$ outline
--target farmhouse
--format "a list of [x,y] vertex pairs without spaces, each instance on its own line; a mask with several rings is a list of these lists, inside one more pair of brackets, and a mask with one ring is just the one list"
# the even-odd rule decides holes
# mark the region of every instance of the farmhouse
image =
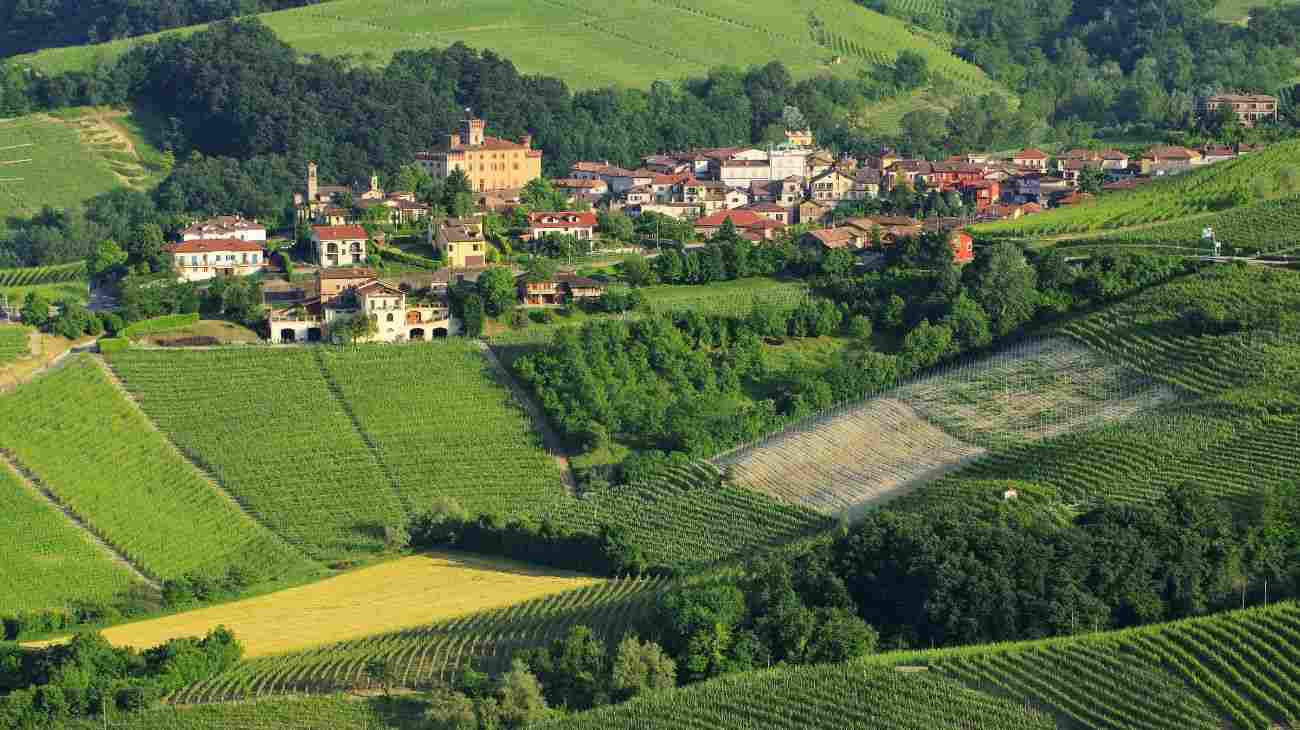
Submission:
[[730,221],[741,235],[752,240],[769,240],[786,225],[769,219],[751,210],[727,210],[699,218],[695,223],[695,232],[702,237],[711,237],[721,229],[726,221]]
[[539,240],[550,234],[568,235],[584,240],[591,239],[597,223],[595,214],[590,212],[564,211],[536,212],[528,214],[528,229],[522,238],[527,241]]
[[350,323],[353,318],[363,316],[371,319],[376,332],[366,341],[392,342],[419,341],[456,334],[460,326],[452,317],[445,295],[428,291],[418,294],[377,278],[373,271],[363,268],[339,268],[319,271],[314,284],[266,297],[270,341],[276,343],[313,342],[325,340],[331,336],[331,328]]
[[1275,121],[1278,117],[1278,97],[1261,94],[1218,94],[1198,99],[1196,106],[1197,115],[1203,118],[1218,112],[1222,109],[1230,109],[1235,115],[1240,124],[1249,128],[1262,121]]
[[232,216],[220,216],[204,221],[196,222],[181,231],[182,241],[203,240],[219,240],[266,241],[266,228],[255,220],[246,220],[242,216],[234,215]]
[[448,266],[454,269],[475,268],[485,266],[488,243],[485,238],[481,221],[476,219],[470,220],[448,219],[438,230],[433,243],[434,249],[439,252]]
[[365,229],[357,225],[344,225],[342,226],[312,226],[311,238],[316,262],[320,267],[354,266],[362,264],[366,259],[367,235]]
[[1139,160],[1139,164],[1142,174],[1149,175],[1183,171],[1201,162],[1202,156],[1200,152],[1186,147],[1178,146],[1155,146],[1143,153]]
[[528,308],[551,307],[560,307],[569,304],[598,298],[604,294],[605,285],[595,280],[570,274],[557,274],[548,279],[532,282],[526,273],[516,278],[521,306]]
[[264,263],[262,242],[233,239],[191,239],[166,247],[173,270],[180,279],[186,281],[199,281],[221,276],[242,276],[257,272]]
[[867,248],[870,244],[870,237],[860,229],[852,226],[841,226],[841,227],[817,229],[808,232],[800,239],[803,245],[821,249],[825,251],[842,249],[853,250],[861,250]]
[[456,169],[463,171],[474,191],[480,192],[523,187],[526,183],[541,176],[542,152],[532,148],[532,136],[526,135],[518,142],[485,135],[486,121],[473,118],[467,110],[457,133],[448,135],[444,143],[434,150],[416,153],[416,163],[436,180],[448,178]]
[[918,220],[906,217],[881,215],[849,219],[844,222],[845,226],[854,228],[867,236],[868,240],[874,242],[878,236],[883,245],[893,245],[898,238],[919,235],[923,229],[922,223]]
[[1044,172],[1048,169],[1049,156],[1041,150],[1034,148],[1027,148],[1013,155],[1012,160],[1013,164],[1019,167],[1033,169]]

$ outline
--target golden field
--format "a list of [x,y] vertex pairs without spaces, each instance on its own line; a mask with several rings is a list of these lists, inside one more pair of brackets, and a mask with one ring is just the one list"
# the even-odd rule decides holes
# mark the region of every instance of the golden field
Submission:
[[240,601],[105,629],[102,633],[112,644],[148,648],[175,637],[200,636],[220,624],[233,630],[249,658],[293,651],[439,621],[505,606],[597,583],[601,580],[570,573],[543,570],[511,561],[459,554],[435,553],[408,557],[359,570],[311,584]]

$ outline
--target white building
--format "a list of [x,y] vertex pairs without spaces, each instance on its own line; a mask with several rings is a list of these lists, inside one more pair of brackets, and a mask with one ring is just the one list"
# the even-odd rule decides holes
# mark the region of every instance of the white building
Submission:
[[367,235],[365,229],[358,225],[345,225],[341,226],[313,226],[311,236],[314,251],[318,265],[323,267],[358,266],[365,262],[366,258]]
[[241,276],[258,272],[264,263],[263,243],[233,239],[192,239],[168,246],[165,250],[169,255],[173,269],[178,277],[185,281],[201,281],[220,276]]
[[181,232],[183,241],[200,240],[232,240],[265,242],[267,234],[266,228],[255,220],[248,220],[240,216],[220,216],[204,221],[196,222]]

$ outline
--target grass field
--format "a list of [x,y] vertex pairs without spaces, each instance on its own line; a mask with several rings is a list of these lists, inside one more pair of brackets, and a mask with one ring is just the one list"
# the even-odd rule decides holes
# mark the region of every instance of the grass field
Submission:
[[11,305],[21,306],[29,293],[35,292],[52,303],[71,301],[84,304],[88,301],[90,293],[88,283],[84,281],[71,281],[69,282],[55,283],[8,287],[0,286],[0,298],[7,298]]
[[709,314],[746,314],[757,304],[770,304],[785,307],[793,307],[808,297],[807,287],[802,282],[785,282],[767,278],[753,278],[702,285],[665,285],[646,287],[641,290],[649,307],[656,311],[671,311],[675,309],[690,309]]
[[309,573],[316,568],[265,529],[242,514],[174,450],[88,356],[84,356],[0,398],[0,443],[99,536],[149,575],[163,580],[188,573],[223,574],[231,566],[252,567],[263,579]]
[[[1294,195],[1298,191],[1286,189],[1282,172],[1300,167],[1300,141],[1285,141],[1246,156],[1158,180],[1135,190],[1106,193],[1091,201],[1012,221],[1003,221],[979,225],[971,229],[982,240],[1002,238],[1067,238],[1080,234],[1133,228],[1136,234],[1149,225],[1210,213],[1225,214],[1232,209]],[[1276,227],[1266,216],[1247,216],[1236,227],[1231,245],[1258,249],[1252,239],[1266,240],[1277,237],[1271,230]]]
[[0,365],[11,363],[30,353],[30,330],[26,327],[15,325],[0,325]]
[[221,624],[232,630],[245,648],[245,657],[251,658],[293,651],[463,616],[598,583],[594,578],[541,570],[510,561],[457,554],[434,554],[408,557],[351,572],[311,584],[222,605],[213,606],[151,620],[112,627],[101,631],[111,643],[145,649],[177,637],[201,635]]
[[30,216],[45,206],[68,209],[77,207],[86,199],[122,185],[143,189],[150,187],[160,177],[163,166],[160,153],[148,147],[141,136],[131,130],[125,113],[93,108],[62,110],[59,116],[39,114],[0,120],[0,229],[7,218]]
[[5,466],[0,464],[0,537],[0,545],[4,545],[4,560],[0,572],[0,614],[10,614],[22,611],[63,607],[73,600],[107,600],[132,582],[128,571],[99,550],[61,513],[22,484],[18,476]]
[[[263,21],[284,40],[305,53],[348,54],[383,62],[397,50],[447,46],[458,41],[475,48],[491,49],[510,59],[522,72],[560,77],[577,89],[611,85],[645,87],[654,81],[702,75],[712,66],[761,64],[780,57],[798,78],[820,73],[855,75],[865,63],[891,63],[900,50],[916,50],[928,58],[932,72],[971,92],[998,88],[979,69],[956,58],[944,45],[909,31],[902,21],[872,12],[848,0],[761,0],[752,3],[739,0],[620,0],[596,5],[567,0],[451,0],[410,4],[401,0],[339,0],[329,3],[261,15]],[[45,73],[88,69],[96,63],[113,58],[140,38],[100,45],[52,49],[20,58]],[[590,62],[595,53],[601,62]]]

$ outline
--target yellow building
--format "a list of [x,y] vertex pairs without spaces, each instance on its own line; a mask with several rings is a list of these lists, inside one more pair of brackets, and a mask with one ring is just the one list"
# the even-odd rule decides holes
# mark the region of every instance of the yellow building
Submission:
[[531,135],[525,135],[519,143],[485,135],[485,120],[466,117],[461,123],[457,134],[448,135],[445,143],[436,150],[416,153],[416,163],[435,179],[444,179],[458,169],[463,170],[475,192],[521,188],[530,181],[541,176],[542,151],[531,148]]

